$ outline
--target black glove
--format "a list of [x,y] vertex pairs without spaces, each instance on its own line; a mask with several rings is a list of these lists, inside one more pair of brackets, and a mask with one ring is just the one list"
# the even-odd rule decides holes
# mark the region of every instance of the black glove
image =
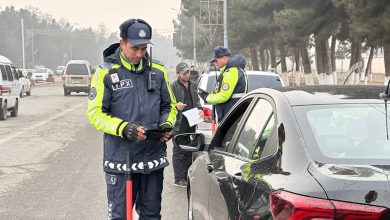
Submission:
[[138,125],[132,123],[128,123],[125,127],[122,132],[123,137],[131,141],[137,141],[138,136],[138,132],[137,129]]
[[199,91],[198,94],[204,101],[205,103],[207,98],[207,97],[209,94],[205,92],[201,91]]
[[165,132],[169,132],[172,131],[172,126],[167,123],[163,123],[165,124],[161,124],[159,127],[159,129],[161,129],[165,134]]

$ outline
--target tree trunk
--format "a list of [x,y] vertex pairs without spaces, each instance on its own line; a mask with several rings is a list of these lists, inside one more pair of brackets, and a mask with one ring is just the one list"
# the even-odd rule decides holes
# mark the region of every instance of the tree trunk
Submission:
[[302,59],[303,68],[305,75],[305,81],[306,85],[314,85],[313,77],[312,73],[311,64],[307,48],[307,41],[303,41],[299,46],[300,46],[300,52]]
[[295,52],[294,56],[295,60],[295,69],[296,73],[299,73],[300,71],[300,53],[298,43],[295,47]]
[[319,84],[323,84],[323,76],[325,72],[324,66],[323,63],[323,50],[324,50],[322,42],[320,38],[319,37],[315,37],[315,53],[316,61],[317,75],[319,80]]
[[334,36],[332,36],[331,46],[330,50],[330,54],[331,62],[332,72],[336,72],[336,62],[335,53],[336,37]]
[[267,52],[262,45],[263,44],[259,44],[258,46],[258,50],[260,54],[260,60],[261,70],[264,71],[267,69],[266,60],[265,53]]
[[270,46],[271,46],[270,49],[271,64],[271,68],[276,68],[276,49],[274,43],[272,42]]
[[270,55],[270,51],[268,49],[264,49],[266,56],[266,69],[268,69],[270,65],[270,59],[271,61]]
[[284,46],[279,46],[280,59],[281,67],[282,78],[286,86],[289,86],[289,80],[287,70],[286,56],[286,52],[287,52]]
[[333,78],[334,84],[337,84],[338,76],[337,78],[336,62],[335,51],[336,41],[336,37],[334,36],[332,36],[330,52],[331,66]]
[[325,74],[325,84],[329,85],[333,85],[334,84],[332,72],[331,56],[330,51],[328,40],[327,38],[322,41],[324,50],[323,51],[323,62]]
[[387,85],[388,81],[390,78],[390,45],[386,45],[383,47],[384,51],[384,56],[385,72],[385,79],[384,84]]
[[365,83],[367,86],[368,75],[371,74],[371,69],[373,57],[375,48],[372,46],[370,49],[369,57],[368,59],[366,68],[365,73]]
[[252,59],[253,70],[258,71],[259,69],[259,62],[257,52],[257,48],[256,44],[251,43],[250,45],[251,61]]
[[363,70],[362,69],[364,65],[364,61],[361,54],[362,48],[361,44],[360,42],[356,40],[352,40],[351,49],[351,56],[348,74],[347,77],[349,77],[348,80],[349,84],[358,84],[359,82],[360,74],[361,74]]

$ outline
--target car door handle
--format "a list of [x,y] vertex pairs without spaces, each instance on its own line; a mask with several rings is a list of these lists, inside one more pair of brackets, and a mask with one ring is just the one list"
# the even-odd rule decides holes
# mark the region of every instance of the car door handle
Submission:
[[214,164],[213,163],[209,163],[208,165],[207,163],[207,169],[209,173],[213,172],[214,168]]

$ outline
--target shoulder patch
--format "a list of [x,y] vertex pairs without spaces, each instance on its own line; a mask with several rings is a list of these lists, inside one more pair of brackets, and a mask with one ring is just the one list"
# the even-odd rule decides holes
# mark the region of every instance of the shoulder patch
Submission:
[[95,99],[96,95],[97,95],[97,91],[95,87],[91,87],[91,88],[88,95],[89,100],[91,100]]
[[162,66],[164,66],[164,65],[160,60],[152,59],[152,63],[158,64]]
[[229,84],[228,83],[224,83],[222,86],[222,88],[225,92],[226,91],[229,89]]
[[111,68],[112,64],[107,62],[103,62],[105,63],[101,63],[99,66],[100,68],[105,69]]

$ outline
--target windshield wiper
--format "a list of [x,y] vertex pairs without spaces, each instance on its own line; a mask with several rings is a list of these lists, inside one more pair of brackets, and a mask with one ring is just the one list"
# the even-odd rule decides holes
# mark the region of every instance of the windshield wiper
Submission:
[[389,140],[388,125],[387,108],[387,102],[390,97],[389,92],[390,81],[389,79],[385,93],[381,93],[380,92],[379,97],[384,100],[385,104],[385,109],[386,125],[386,130],[387,140]]

